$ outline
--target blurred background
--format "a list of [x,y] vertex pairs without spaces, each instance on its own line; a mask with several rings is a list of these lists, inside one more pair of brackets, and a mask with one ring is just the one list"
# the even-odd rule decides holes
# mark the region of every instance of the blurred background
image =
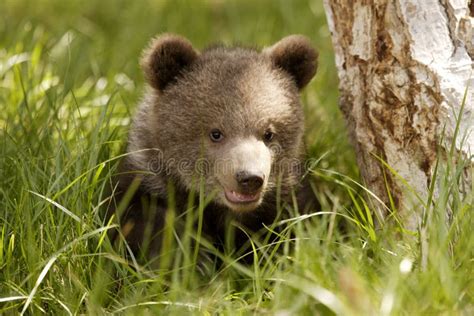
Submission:
[[[16,54],[31,54],[41,72],[38,76],[44,78],[47,71],[50,81],[41,84],[60,86],[63,94],[73,91],[83,114],[94,116],[94,109],[86,109],[92,99],[100,103],[100,94],[91,99],[92,88],[102,91],[102,95],[120,95],[108,103],[113,103],[112,123],[124,126],[117,137],[124,137],[130,116],[144,88],[143,77],[138,62],[141,52],[151,37],[164,32],[178,33],[188,38],[199,50],[212,43],[241,44],[261,47],[268,46],[289,34],[299,33],[308,36],[320,52],[318,73],[303,95],[307,119],[307,142],[311,157],[323,156],[322,167],[335,167],[342,173],[356,174],[354,159],[348,144],[343,121],[337,107],[337,77],[330,37],[321,0],[264,0],[254,1],[238,0],[180,1],[146,0],[133,1],[123,0],[103,0],[99,1],[83,0],[3,0],[0,4],[0,60],[7,60]],[[8,115],[10,122],[20,119],[16,109],[10,108],[13,112]],[[0,119],[7,120],[5,112]]]

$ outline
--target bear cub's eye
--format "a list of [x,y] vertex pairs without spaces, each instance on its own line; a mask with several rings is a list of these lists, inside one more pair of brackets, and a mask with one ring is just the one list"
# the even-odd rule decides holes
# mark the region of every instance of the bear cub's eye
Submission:
[[274,133],[272,131],[268,130],[264,133],[264,137],[263,137],[265,142],[269,142],[273,140],[274,136]]
[[224,137],[223,133],[218,129],[213,129],[212,131],[211,129],[210,136],[209,134],[211,140],[214,142],[221,142]]

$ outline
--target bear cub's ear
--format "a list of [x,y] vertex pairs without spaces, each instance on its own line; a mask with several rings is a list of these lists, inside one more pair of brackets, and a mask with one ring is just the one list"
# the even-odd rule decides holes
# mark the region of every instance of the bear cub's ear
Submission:
[[198,57],[198,53],[193,47],[191,43],[186,39],[180,36],[171,34],[165,34],[151,40],[149,48],[144,51],[141,61],[141,65],[148,83],[154,88],[160,91],[164,90],[168,84],[174,82],[180,73],[191,65]]
[[306,86],[315,74],[317,70],[317,66],[318,52],[312,45],[310,41],[307,37],[300,35],[291,35],[282,39],[272,46],[268,48],[264,49],[263,53],[269,56],[275,66],[280,68],[290,74],[295,81],[299,90]]

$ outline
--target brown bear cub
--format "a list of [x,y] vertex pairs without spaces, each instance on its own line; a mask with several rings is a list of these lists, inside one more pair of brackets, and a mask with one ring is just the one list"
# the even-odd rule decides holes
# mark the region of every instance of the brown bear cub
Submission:
[[[187,39],[167,33],[152,40],[150,47],[145,50],[141,64],[146,78],[150,86],[140,104],[130,132],[127,153],[121,164],[114,192],[116,203],[113,207],[121,224],[121,233],[135,253],[145,252],[149,258],[159,255],[162,242],[162,233],[169,209],[173,209],[176,228],[188,210],[203,200],[205,204],[202,214],[202,234],[216,245],[223,245],[232,223],[240,227],[233,230],[232,242],[237,249],[245,245],[250,235],[289,215],[289,209],[298,208],[299,212],[314,211],[317,203],[308,181],[303,181],[305,152],[303,137],[304,127],[303,109],[298,95],[316,73],[318,53],[304,36],[292,35],[261,51],[239,47],[211,47],[199,53]],[[178,227],[175,236],[180,236]]]

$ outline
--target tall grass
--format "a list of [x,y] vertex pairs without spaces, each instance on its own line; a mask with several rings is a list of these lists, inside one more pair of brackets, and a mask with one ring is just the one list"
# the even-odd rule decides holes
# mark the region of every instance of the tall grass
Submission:
[[[7,0],[0,3],[0,111],[0,314],[101,314],[108,313],[131,314],[343,314],[377,315],[406,314],[473,314],[473,197],[473,187],[465,186],[467,176],[472,178],[473,170],[455,151],[440,154],[430,194],[417,212],[422,216],[419,231],[404,230],[395,213],[380,227],[374,226],[375,214],[366,198],[365,188],[359,184],[356,165],[337,106],[337,83],[329,37],[320,1],[169,1],[111,1]],[[245,265],[236,260],[242,255],[230,247],[219,252],[189,224],[202,214],[207,197],[201,195],[201,204],[179,218],[169,218],[168,243],[161,255],[167,257],[166,266],[155,268],[131,257],[125,243],[111,247],[106,231],[116,228],[113,222],[105,222],[100,213],[102,205],[108,203],[106,190],[123,150],[130,118],[143,89],[143,82],[138,65],[139,53],[152,35],[165,31],[176,32],[188,37],[199,48],[215,40],[269,45],[288,33],[307,34],[321,50],[319,73],[303,95],[307,117],[307,140],[310,156],[318,160],[312,171],[319,181],[316,188],[322,207],[318,212],[276,223],[267,230],[285,227],[276,240],[264,244],[252,238],[253,264]],[[199,239],[199,248],[221,258],[222,267],[192,251],[191,245]],[[184,222],[185,235],[177,235],[170,224]],[[342,232],[338,227],[343,218],[346,226]]]

